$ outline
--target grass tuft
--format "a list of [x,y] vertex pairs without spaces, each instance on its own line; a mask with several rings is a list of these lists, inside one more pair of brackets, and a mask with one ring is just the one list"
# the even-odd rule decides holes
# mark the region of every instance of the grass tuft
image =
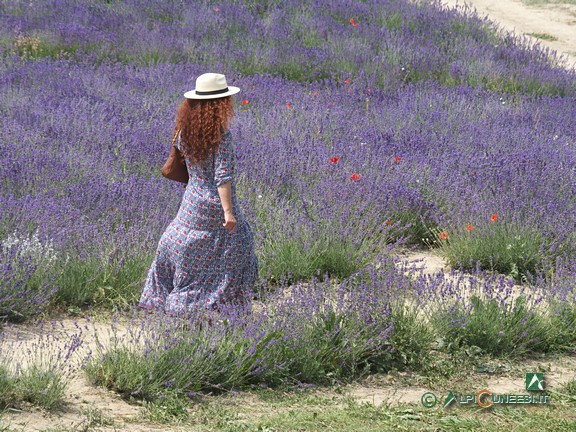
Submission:
[[535,32],[537,33],[528,33],[528,35],[539,39],[550,41],[556,41],[559,39],[558,38],[554,36],[547,33],[539,33]]
[[17,375],[12,374],[5,366],[0,364],[0,407],[12,407],[16,402],[23,401],[29,402],[36,406],[51,410],[58,408],[63,404],[66,389],[67,385],[61,373],[53,370],[47,370],[34,366],[21,372]]

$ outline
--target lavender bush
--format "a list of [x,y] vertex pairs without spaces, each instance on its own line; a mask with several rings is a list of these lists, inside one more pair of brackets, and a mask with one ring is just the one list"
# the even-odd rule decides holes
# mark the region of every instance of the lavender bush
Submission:
[[335,288],[328,280],[322,283],[315,281],[310,284],[298,284],[267,297],[265,305],[255,305],[253,310],[224,309],[208,326],[179,319],[169,320],[164,317],[137,317],[131,327],[138,330],[124,335],[118,334],[100,350],[87,367],[88,374],[95,383],[109,387],[123,394],[154,401],[163,391],[171,390],[192,395],[201,391],[239,389],[252,384],[269,385],[304,383],[322,383],[354,377],[369,369],[370,363],[387,348],[385,344],[392,329],[385,286],[375,284],[358,286],[352,296],[344,283]]
[[15,327],[11,326],[4,328],[0,334],[0,407],[17,408],[22,400],[47,409],[57,409],[63,404],[67,387],[72,377],[76,375],[92,353],[80,349],[85,339],[85,332],[77,322],[74,329],[64,328],[61,323],[37,321],[29,327]]
[[0,243],[0,272],[3,276],[2,282],[0,286],[0,320],[10,319],[19,321],[24,320],[44,310],[50,303],[57,288],[54,284],[59,270],[56,264],[60,258],[49,240],[42,243],[36,233],[29,236],[22,236],[16,233],[12,233]]
[[[469,274],[453,271],[448,274],[439,273],[433,276],[420,275],[416,277],[415,284],[418,294],[418,301],[427,322],[439,339],[441,348],[454,352],[467,347],[475,347],[479,352],[493,356],[518,357],[530,352],[561,352],[572,351],[576,345],[574,329],[574,312],[571,301],[565,301],[574,297],[574,286],[555,286],[554,293],[550,292],[551,279],[541,274],[536,278],[541,282],[540,286],[520,286],[515,284],[513,279],[502,275],[484,271],[479,261],[476,268]],[[558,262],[558,268],[561,272],[568,270],[563,262]]]

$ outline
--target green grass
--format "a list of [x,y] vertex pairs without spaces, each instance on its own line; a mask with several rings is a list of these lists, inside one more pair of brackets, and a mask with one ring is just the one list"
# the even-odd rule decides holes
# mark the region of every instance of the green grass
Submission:
[[561,396],[568,400],[571,403],[576,405],[576,374],[574,378],[573,378],[562,386],[559,392]]
[[559,39],[558,38],[550,34],[546,33],[528,33],[528,35],[536,38],[548,41],[556,41]]
[[[320,431],[358,432],[405,431],[432,431],[455,432],[480,430],[491,432],[506,430],[513,432],[526,432],[537,430],[560,432],[576,430],[576,414],[569,389],[574,384],[570,382],[553,394],[553,403],[549,406],[499,406],[485,411],[472,406],[444,409],[439,406],[428,410],[419,404],[378,405],[357,401],[349,395],[347,386],[318,387],[309,389],[255,389],[239,393],[227,393],[216,396],[202,396],[190,401],[173,394],[166,394],[165,399],[151,404],[144,404],[141,416],[124,425],[116,424],[99,410],[90,408],[80,411],[84,419],[82,430],[90,430],[113,425],[117,431],[137,430],[141,427],[151,428],[160,423],[175,431],[209,432],[216,431],[236,432],[241,431],[257,432]],[[44,432],[63,432],[77,430],[73,428],[54,428],[44,429]],[[0,426],[0,431],[20,431],[21,429]],[[432,388],[439,396],[443,396],[445,392]],[[455,382],[449,382],[448,387],[455,388]]]
[[252,391],[235,395],[202,398],[189,406],[190,414],[186,420],[177,419],[175,423],[187,431],[222,431],[229,432],[248,431],[259,432],[310,431],[370,432],[393,431],[434,431],[453,432],[482,430],[491,431],[525,431],[540,430],[564,432],[576,429],[576,413],[562,402],[554,406],[534,407],[500,407],[485,411],[463,407],[446,410],[439,407],[427,409],[419,405],[375,405],[368,403],[359,403],[348,396],[336,393],[330,388],[322,395],[322,389],[288,392],[267,390]]
[[185,396],[179,395],[175,392],[166,391],[159,396],[154,402],[144,402],[143,417],[147,420],[155,423],[168,424],[181,423],[187,420],[189,415],[188,410],[189,402]]

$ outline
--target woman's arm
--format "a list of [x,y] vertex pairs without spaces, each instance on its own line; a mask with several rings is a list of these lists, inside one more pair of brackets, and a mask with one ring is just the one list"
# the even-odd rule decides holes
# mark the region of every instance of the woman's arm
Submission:
[[222,184],[218,187],[218,194],[219,194],[224,214],[225,221],[223,225],[226,229],[230,230],[230,235],[235,231],[237,222],[232,212],[231,182],[229,181]]

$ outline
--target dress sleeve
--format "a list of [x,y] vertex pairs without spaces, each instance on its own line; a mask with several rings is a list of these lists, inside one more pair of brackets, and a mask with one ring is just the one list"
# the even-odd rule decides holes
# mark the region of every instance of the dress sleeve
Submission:
[[228,131],[223,135],[222,140],[215,155],[214,164],[214,180],[217,187],[229,181],[231,182],[234,176],[235,160],[235,155],[230,132]]

